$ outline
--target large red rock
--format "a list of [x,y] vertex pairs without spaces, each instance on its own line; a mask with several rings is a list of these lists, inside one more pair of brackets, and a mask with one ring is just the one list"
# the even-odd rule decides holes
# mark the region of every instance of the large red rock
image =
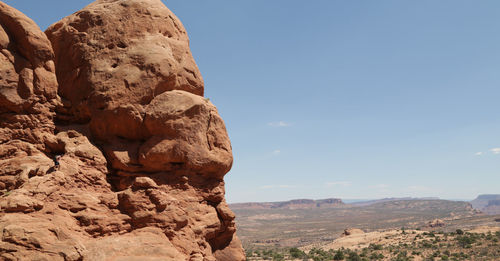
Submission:
[[[11,260],[245,260],[244,253],[235,231],[234,215],[225,202],[223,177],[232,166],[231,145],[223,122],[213,104],[203,97],[203,80],[190,52],[187,34],[179,20],[158,0],[99,0],[53,25],[43,34],[33,21],[14,9],[0,2],[0,87],[0,191],[0,259]],[[53,156],[61,154],[60,167],[54,167]]]
[[55,127],[53,119],[55,115],[55,106],[60,103],[57,96],[57,82],[55,74],[54,55],[50,42],[44,34],[33,21],[15,9],[5,4],[0,1],[0,190],[5,189],[12,190],[20,187],[32,176],[40,175],[46,172],[52,162],[45,154],[49,151],[45,144],[47,140],[51,139]]
[[[110,126],[109,131],[100,135],[122,135],[126,137],[136,138],[141,136],[141,132],[134,129],[136,120],[135,113],[141,113],[140,107],[148,104],[158,95],[169,90],[182,90],[203,96],[203,80],[190,52],[188,36],[182,24],[172,12],[159,0],[125,1],[101,0],[93,3],[72,15],[53,25],[46,32],[51,40],[56,56],[57,74],[60,85],[59,94],[70,102],[74,115],[82,120],[93,118],[92,122],[98,122],[109,117],[105,112],[117,109],[116,113],[129,127]],[[124,104],[132,104],[139,105],[133,108],[118,109]]]
[[23,137],[25,141],[39,145],[36,147],[43,150],[44,132],[52,132],[54,128],[53,120],[55,105],[59,103],[57,99],[57,80],[55,75],[54,56],[50,42],[44,34],[33,21],[18,11],[0,1],[0,106],[0,143]]

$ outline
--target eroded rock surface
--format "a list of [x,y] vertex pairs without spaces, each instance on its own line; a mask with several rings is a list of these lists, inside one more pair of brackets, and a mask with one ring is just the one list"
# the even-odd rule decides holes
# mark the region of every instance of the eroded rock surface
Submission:
[[[213,104],[203,97],[203,80],[190,52],[187,34],[179,20],[158,0],[99,0],[53,25],[43,34],[34,22],[16,10],[0,2],[0,188],[0,260],[244,260],[244,253],[235,233],[234,215],[225,202],[223,177],[232,166],[231,145],[223,122]],[[55,155],[62,155],[56,168],[53,159]]]

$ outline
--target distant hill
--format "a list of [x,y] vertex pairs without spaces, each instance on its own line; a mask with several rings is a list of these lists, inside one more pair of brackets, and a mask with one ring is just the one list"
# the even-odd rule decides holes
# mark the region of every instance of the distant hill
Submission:
[[357,207],[368,206],[380,203],[398,201],[407,201],[430,200],[441,200],[436,197],[424,197],[420,198],[406,197],[396,198],[392,198],[357,200],[348,199],[344,200],[336,198],[332,198],[316,200],[308,199],[295,199],[287,201],[273,202],[256,202],[238,203],[228,204],[233,209],[303,209],[324,208],[341,207],[339,206],[352,207]]
[[475,199],[471,201],[470,202],[474,208],[479,210],[485,213],[493,215],[496,214],[500,214],[500,194],[487,194],[483,195],[480,195]]
[[350,203],[350,205],[357,206],[367,206],[379,203],[396,201],[400,201],[405,200],[403,201],[420,200],[439,200],[439,198],[435,197],[411,198],[413,197],[403,197],[401,198],[387,198],[371,200],[354,202]]
[[493,215],[500,214],[500,200],[489,200],[488,205],[483,208],[482,211],[483,212],[487,214]]
[[298,199],[286,201],[276,202],[259,202],[239,203],[229,204],[231,209],[305,209],[326,208],[330,208],[337,207],[345,205],[344,204],[341,199],[333,198],[316,200],[308,199]]
[[500,194],[487,194],[483,195],[480,195],[475,199],[470,202],[474,208],[491,215],[500,214]]
[[436,199],[414,199],[410,200],[398,200],[381,202],[367,206],[365,208],[375,208],[389,210],[397,210],[412,211],[416,210],[421,211],[426,211],[432,213],[438,213],[444,210],[449,211],[452,216],[459,215],[472,215],[477,213],[478,211],[473,208],[469,202],[455,201],[444,200]]

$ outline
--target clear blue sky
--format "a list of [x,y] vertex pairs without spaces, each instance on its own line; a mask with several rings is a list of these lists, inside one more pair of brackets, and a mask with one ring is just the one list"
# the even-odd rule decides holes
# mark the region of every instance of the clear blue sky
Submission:
[[[286,200],[296,198],[371,198],[409,196],[436,196],[444,198],[470,199],[481,193],[500,193],[500,148],[500,100],[500,1],[425,0],[421,1],[391,0],[370,1],[366,0],[347,1],[333,0],[298,1],[294,0],[209,1],[164,0],[168,7],[181,19],[190,36],[192,52],[205,80],[206,94],[217,107],[226,124],[232,142],[235,159],[233,169],[226,177],[227,200],[231,202]],[[45,1],[9,0],[5,2],[21,10],[37,22],[42,29],[88,4],[90,1],[49,0]]]

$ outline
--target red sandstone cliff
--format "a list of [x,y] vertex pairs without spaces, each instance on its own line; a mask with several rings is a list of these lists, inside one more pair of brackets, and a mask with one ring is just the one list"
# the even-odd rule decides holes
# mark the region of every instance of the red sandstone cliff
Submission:
[[[244,253],[235,233],[234,215],[225,203],[223,178],[232,166],[231,145],[223,122],[213,104],[203,98],[203,80],[190,52],[187,34],[177,17],[158,0],[98,0],[76,13],[51,26],[44,35],[34,22],[18,11],[0,2],[0,188],[0,260],[244,260]],[[59,168],[54,167],[54,155],[62,155]]]

